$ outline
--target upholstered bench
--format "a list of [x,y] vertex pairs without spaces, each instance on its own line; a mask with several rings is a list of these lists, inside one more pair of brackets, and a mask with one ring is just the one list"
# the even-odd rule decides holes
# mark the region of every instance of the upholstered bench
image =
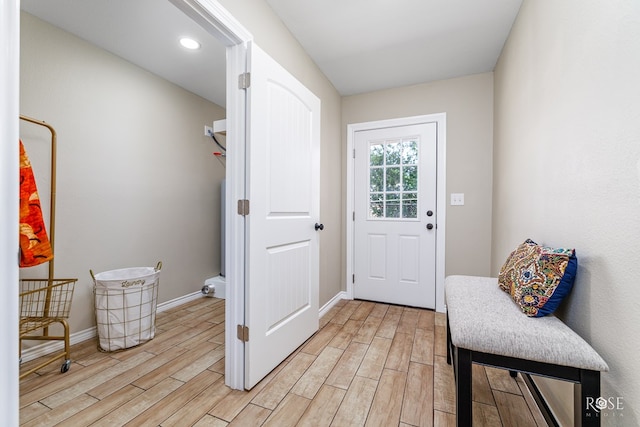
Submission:
[[544,376],[581,384],[581,401],[577,403],[582,419],[576,419],[576,425],[587,426],[600,425],[600,417],[594,402],[600,395],[600,371],[608,371],[608,365],[591,346],[554,315],[537,318],[525,316],[508,294],[500,290],[496,278],[464,276],[448,276],[445,282],[445,297],[447,309],[447,363],[453,362],[456,381],[457,426],[472,426],[472,363],[507,369],[515,376],[517,372]]

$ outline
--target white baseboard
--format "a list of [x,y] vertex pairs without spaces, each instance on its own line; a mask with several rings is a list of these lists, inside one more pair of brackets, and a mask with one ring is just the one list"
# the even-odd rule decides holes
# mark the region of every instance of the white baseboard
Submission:
[[[49,354],[60,352],[64,349],[64,345],[63,341],[53,341],[34,346],[27,349],[22,352],[21,357],[22,362],[27,362]],[[70,335],[69,339],[71,345],[72,345],[94,338],[96,335],[96,326],[90,328]]]
[[324,315],[341,300],[344,299],[348,299],[346,291],[342,291],[337,294],[330,300],[320,308],[319,315],[320,318]]
[[[26,362],[50,354],[62,351],[64,347],[63,341],[53,341],[31,347],[23,351],[21,355],[22,362]],[[200,291],[199,291],[158,304],[156,312],[162,312],[175,307],[186,303],[196,299],[204,297]],[[84,341],[96,337],[96,326],[69,335],[70,346]]]
[[158,304],[157,308],[157,312],[162,312],[175,307],[186,303],[200,298],[204,296],[200,291],[196,291],[196,292],[179,297],[172,300],[168,301]]

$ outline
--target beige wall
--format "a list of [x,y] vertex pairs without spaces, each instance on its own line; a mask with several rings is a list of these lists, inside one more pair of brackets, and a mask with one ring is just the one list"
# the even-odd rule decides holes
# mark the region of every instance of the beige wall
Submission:
[[[355,123],[445,112],[447,121],[446,156],[447,227],[446,232],[446,275],[455,274],[488,275],[490,271],[492,176],[493,73],[485,73],[465,77],[345,97],[342,101],[343,146],[341,152],[346,153],[346,125]],[[465,206],[449,206],[449,196],[452,192],[465,194]],[[343,160],[343,172],[347,168]]]
[[[495,120],[492,273],[496,274],[507,255],[516,245],[528,237],[548,245],[576,247],[579,267],[575,286],[559,315],[604,357],[612,370],[602,376],[602,397],[623,397],[624,407],[622,411],[609,411],[603,418],[603,425],[640,425],[640,333],[640,300],[636,296],[640,242],[640,82],[640,8],[637,2],[624,0],[525,0],[495,71]],[[571,401],[553,399],[553,406],[561,413],[571,415]],[[563,393],[554,385],[550,385],[558,396]]]
[[342,185],[341,161],[343,154],[341,146],[340,113],[340,97],[335,89],[264,0],[218,0],[253,36],[256,43],[314,93],[321,101],[321,222],[326,226],[320,236],[320,290],[319,301],[321,306],[327,302],[342,290],[345,264],[342,238],[343,208],[341,204]]
[[[21,16],[21,69],[20,110],[23,114],[46,121],[54,126],[58,133],[57,213],[55,258],[56,277],[78,277],[70,320],[72,334],[89,328],[94,324],[90,268],[96,272],[133,266],[154,266],[158,260],[163,261],[159,298],[162,302],[199,291],[205,279],[219,273],[219,183],[224,176],[224,168],[211,154],[214,149],[212,142],[202,134],[202,125],[224,117],[224,109],[207,101],[48,24],[24,12]],[[47,199],[48,161],[40,162],[42,147],[48,147],[49,134],[32,125],[21,125],[21,135],[30,154],[38,164],[36,172],[42,196]],[[22,276],[46,277],[46,272],[36,269],[22,269]]]

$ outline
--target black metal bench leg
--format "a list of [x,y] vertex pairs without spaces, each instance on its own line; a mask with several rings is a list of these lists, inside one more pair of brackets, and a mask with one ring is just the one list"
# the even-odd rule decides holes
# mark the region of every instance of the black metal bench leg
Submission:
[[581,370],[581,384],[580,382],[581,390],[581,403],[575,406],[581,408],[581,413],[576,415],[576,420],[581,418],[581,426],[585,427],[588,426],[600,426],[601,422],[600,414],[596,404],[597,399],[600,397],[600,371],[585,370]]
[[471,351],[466,349],[456,348],[454,355],[455,360],[454,365],[456,377],[456,401],[457,427],[470,427],[472,424],[472,364]]
[[449,324],[449,320],[448,315],[447,313],[446,320],[446,358],[447,364],[451,365],[451,346],[452,348],[450,331]]

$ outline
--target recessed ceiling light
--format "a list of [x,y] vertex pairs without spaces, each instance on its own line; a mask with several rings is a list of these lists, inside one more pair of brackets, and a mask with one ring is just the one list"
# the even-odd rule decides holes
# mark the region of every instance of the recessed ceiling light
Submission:
[[194,50],[198,49],[201,47],[200,43],[193,39],[186,37],[184,37],[180,39],[180,43],[183,47],[187,49]]

